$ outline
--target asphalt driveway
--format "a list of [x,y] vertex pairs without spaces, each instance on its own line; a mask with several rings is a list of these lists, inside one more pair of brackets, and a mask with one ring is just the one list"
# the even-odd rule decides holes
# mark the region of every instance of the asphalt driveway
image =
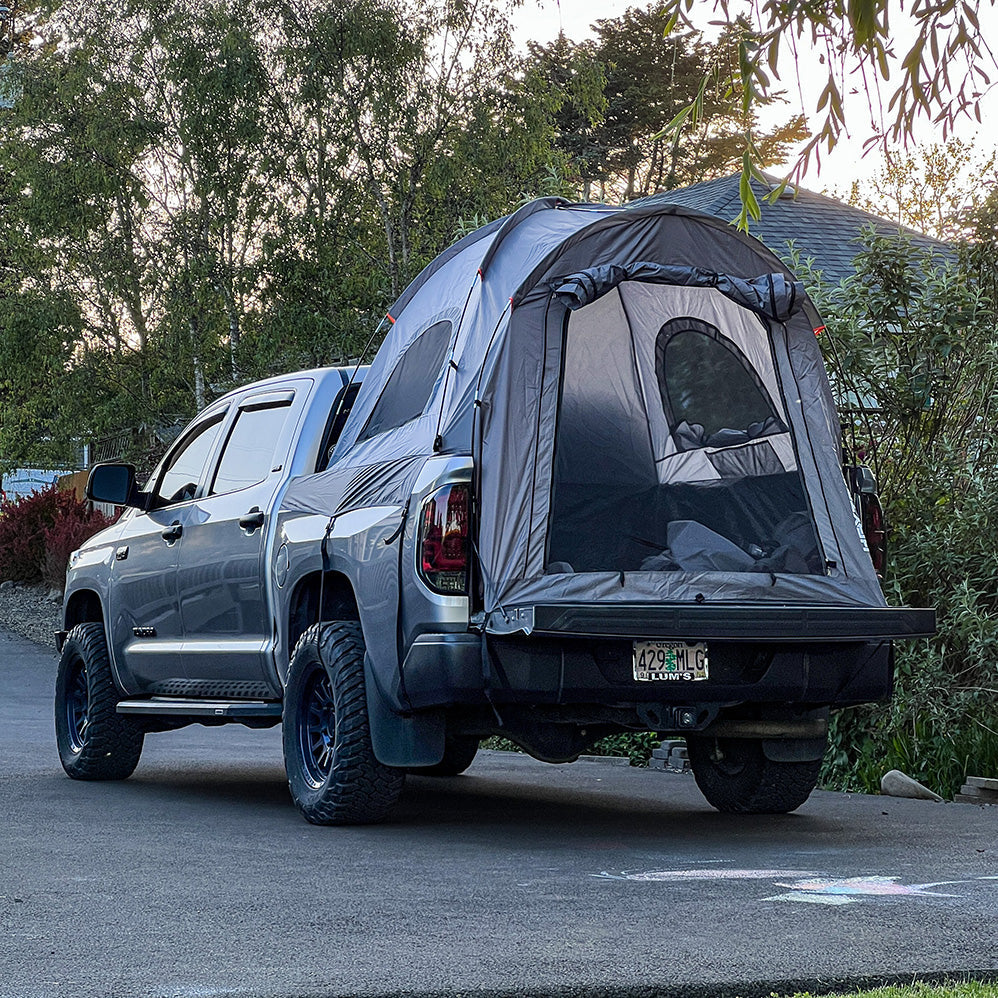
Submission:
[[500,753],[482,753],[466,775],[452,780],[410,779],[401,807],[391,823],[369,828],[316,828],[300,819],[286,791],[278,731],[192,728],[151,736],[134,777],[119,784],[80,784],[64,777],[57,759],[51,714],[55,655],[0,631],[0,997],[15,998],[122,996],[539,995],[765,994],[790,982],[807,987],[872,977],[998,970],[998,809],[819,792],[794,816],[749,818],[719,815],[705,804],[691,777],[592,763],[555,767]]

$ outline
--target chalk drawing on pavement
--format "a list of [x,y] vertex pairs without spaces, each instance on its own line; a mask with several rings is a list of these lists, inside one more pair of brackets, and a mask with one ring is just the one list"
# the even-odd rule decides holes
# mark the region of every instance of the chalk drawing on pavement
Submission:
[[604,871],[598,874],[592,874],[593,878],[602,879],[623,880],[639,882],[668,882],[675,883],[687,881],[722,880],[776,880],[793,877],[807,877],[813,875],[810,871],[731,869],[713,868],[669,871],[625,872],[615,874]]
[[784,891],[759,899],[763,901],[779,901],[840,906],[876,899],[915,898],[954,899],[965,895],[938,890],[944,887],[972,884],[984,881],[998,881],[998,875],[981,876],[967,879],[905,884],[900,876],[868,875],[836,878],[812,872],[770,869],[727,869],[714,867],[682,870],[602,872],[590,875],[595,879],[651,883],[678,884],[686,882],[773,880],[773,886]]
[[788,888],[788,892],[761,899],[768,901],[791,901],[837,905],[852,903],[862,898],[877,897],[911,897],[952,898],[960,895],[935,891],[930,888],[965,882],[953,881],[908,885],[900,883],[901,877],[868,876],[864,877],[802,879],[792,883],[777,883],[778,887]]

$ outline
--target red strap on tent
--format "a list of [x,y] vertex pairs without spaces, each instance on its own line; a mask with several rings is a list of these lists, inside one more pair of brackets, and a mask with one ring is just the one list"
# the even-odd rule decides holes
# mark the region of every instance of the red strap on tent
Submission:
[[826,329],[826,325],[822,325],[815,328],[814,331],[815,336],[820,336]]
[[389,323],[395,324],[396,320],[389,314],[391,313],[386,313],[386,318],[391,322]]

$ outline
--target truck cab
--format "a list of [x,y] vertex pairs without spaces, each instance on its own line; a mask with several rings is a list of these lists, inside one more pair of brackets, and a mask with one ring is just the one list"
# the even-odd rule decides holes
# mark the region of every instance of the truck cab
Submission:
[[270,702],[272,716],[278,719],[282,685],[274,657],[275,639],[274,600],[271,572],[277,514],[286,485],[293,477],[322,470],[360,381],[350,384],[351,368],[311,370],[248,385],[213,402],[188,425],[141,488],[129,466],[105,465],[95,468],[89,487],[92,497],[127,506],[119,520],[72,555],[65,599],[66,632],[82,622],[100,622],[106,629],[110,662],[117,687],[142,710],[142,698],[164,698],[149,706],[182,718],[182,709],[205,711],[204,700]]

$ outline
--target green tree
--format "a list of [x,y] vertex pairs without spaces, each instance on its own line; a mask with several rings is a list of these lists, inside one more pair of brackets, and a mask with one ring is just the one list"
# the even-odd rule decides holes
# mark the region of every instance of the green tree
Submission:
[[529,55],[524,64],[524,78],[536,80],[535,92],[548,94],[556,106],[553,117],[556,144],[564,155],[569,176],[577,184],[583,201],[592,200],[594,185],[598,186],[600,199],[604,197],[607,174],[605,145],[600,134],[607,108],[605,68],[598,58],[592,41],[575,43],[561,31],[554,41],[544,45],[532,41],[527,43]]
[[927,144],[906,155],[892,155],[881,169],[868,181],[854,181],[847,193],[838,195],[848,202],[869,212],[926,233],[942,240],[953,240],[970,235],[977,212],[984,207],[988,193],[998,187],[998,154],[978,152],[972,143],[951,137],[948,142]]
[[553,146],[552,101],[533,93],[534,79],[521,74],[510,44],[506,10],[501,5],[442,2],[430,4],[365,0],[333,7],[319,3],[280,4],[271,11],[271,29],[282,42],[271,49],[270,142],[276,206],[261,258],[270,307],[263,316],[258,357],[270,366],[290,347],[303,362],[354,357],[388,306],[417,272],[462,232],[463,220],[507,214],[523,196],[534,196],[560,171],[561,155]]
[[[523,71],[509,45],[505,7],[487,2],[380,0],[264,4],[257,0],[179,1],[166,7],[151,0],[72,0],[39,9],[33,25],[37,40],[18,63],[21,96],[4,115],[0,158],[6,227],[0,242],[9,260],[8,294],[33,295],[16,335],[31,338],[33,313],[43,322],[38,297],[48,302],[66,346],[39,374],[50,390],[30,382],[42,399],[58,395],[56,380],[73,388],[54,411],[65,414],[62,435],[99,436],[149,422],[178,422],[232,384],[269,372],[354,358],[391,302],[418,270],[460,233],[464,220],[507,213],[521,199],[559,185],[565,158],[553,145],[556,97],[536,94],[537,76]],[[26,405],[24,440],[42,416]],[[11,352],[30,368],[29,351]]]
[[[600,199],[615,198],[623,201],[726,174],[740,162],[745,131],[759,131],[754,111],[744,111],[737,92],[713,91],[702,100],[702,114],[694,131],[663,133],[669,123],[696,97],[701,80],[715,65],[733,62],[738,36],[729,29],[712,45],[696,31],[674,33],[662,42],[669,19],[662,2],[643,8],[631,8],[618,18],[596,21],[594,39],[576,44],[562,36],[546,46],[530,45],[532,64],[547,77],[562,106],[557,115],[560,142],[587,199],[595,187]],[[790,146],[808,135],[799,116],[756,138],[760,159],[767,164],[782,160]]]

